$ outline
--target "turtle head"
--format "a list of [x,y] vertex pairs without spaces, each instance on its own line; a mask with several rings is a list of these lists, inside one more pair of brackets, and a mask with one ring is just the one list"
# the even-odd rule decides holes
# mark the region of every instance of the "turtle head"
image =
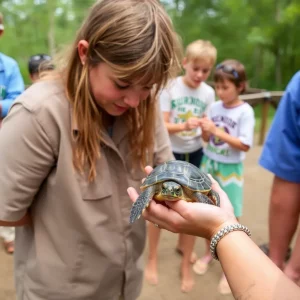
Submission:
[[162,183],[162,185],[160,195],[160,197],[166,200],[171,201],[176,201],[180,199],[182,199],[183,193],[183,191],[181,185],[173,181],[166,181]]

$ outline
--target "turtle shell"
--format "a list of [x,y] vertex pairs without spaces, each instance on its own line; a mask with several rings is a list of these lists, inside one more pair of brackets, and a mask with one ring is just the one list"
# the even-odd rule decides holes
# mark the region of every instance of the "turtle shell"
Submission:
[[172,160],[167,162],[156,167],[147,177],[141,187],[142,190],[152,185],[169,180],[172,180],[193,191],[205,192],[211,190],[212,183],[209,177],[198,168],[190,163],[182,161],[176,160]]

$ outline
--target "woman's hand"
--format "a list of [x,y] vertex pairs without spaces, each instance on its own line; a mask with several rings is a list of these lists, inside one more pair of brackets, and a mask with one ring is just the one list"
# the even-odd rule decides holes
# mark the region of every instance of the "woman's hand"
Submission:
[[[175,233],[183,233],[203,237],[209,239],[221,228],[226,224],[238,223],[234,215],[232,206],[227,196],[216,181],[210,176],[212,183],[212,188],[220,195],[221,207],[200,203],[193,203],[182,200],[174,202],[166,201],[166,206],[163,205],[155,201],[151,201],[149,207],[143,212],[143,217],[147,220],[159,226],[159,227]],[[139,195],[133,187],[128,188],[128,194],[134,203]],[[147,166],[145,169],[147,174],[151,173],[152,168]]]

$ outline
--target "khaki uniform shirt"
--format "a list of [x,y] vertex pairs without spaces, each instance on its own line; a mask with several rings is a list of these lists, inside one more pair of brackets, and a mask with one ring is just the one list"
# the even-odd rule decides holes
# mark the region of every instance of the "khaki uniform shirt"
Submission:
[[[118,300],[122,294],[125,300],[135,300],[141,291],[143,264],[142,254],[145,244],[145,222],[142,218],[132,225],[128,223],[132,204],[127,194],[127,187],[132,186],[138,189],[145,174],[141,171],[133,172],[128,154],[129,148],[125,124],[122,117],[117,118],[113,128],[112,139],[108,134],[105,138],[105,144],[101,149],[101,158],[97,163],[97,179],[91,183],[87,181],[87,174],[82,176],[74,170],[72,160],[72,147],[71,131],[76,129],[76,124],[72,121],[70,104],[66,98],[62,86],[54,81],[45,81],[33,85],[22,94],[14,104],[0,131],[0,164],[1,168],[0,183],[0,220],[9,221],[18,221],[29,210],[33,222],[32,226],[19,227],[17,231],[15,251],[15,275],[18,300]],[[156,125],[148,124],[156,127],[156,140],[154,164],[158,164],[173,158],[167,132],[160,114]]]

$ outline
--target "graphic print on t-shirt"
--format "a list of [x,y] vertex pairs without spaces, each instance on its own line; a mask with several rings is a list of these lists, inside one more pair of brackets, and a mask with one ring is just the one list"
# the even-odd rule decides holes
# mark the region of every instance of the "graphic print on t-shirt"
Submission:
[[[171,108],[174,114],[174,123],[179,124],[177,123],[182,123],[186,122],[189,118],[196,117],[194,118],[200,117],[202,116],[206,108],[207,104],[198,98],[192,97],[179,97],[181,98],[172,99],[171,102]],[[184,136],[188,136],[192,137],[198,135],[197,129],[192,129],[194,130],[187,131],[183,131],[177,134],[178,135],[183,137]]]
[[[210,138],[213,144],[217,146],[223,145],[225,142],[219,138],[220,137],[214,136],[212,135]],[[224,132],[229,133],[229,129],[225,126],[221,126],[217,124],[216,127],[217,127]]]
[[[218,137],[212,135],[210,138],[210,142],[208,145],[208,150],[217,154],[225,156],[229,156],[229,145]],[[216,125],[216,127],[229,134],[232,135],[232,132],[235,128],[237,124],[237,122],[236,122],[229,117],[225,116],[218,115],[213,117],[212,116],[212,120]]]

